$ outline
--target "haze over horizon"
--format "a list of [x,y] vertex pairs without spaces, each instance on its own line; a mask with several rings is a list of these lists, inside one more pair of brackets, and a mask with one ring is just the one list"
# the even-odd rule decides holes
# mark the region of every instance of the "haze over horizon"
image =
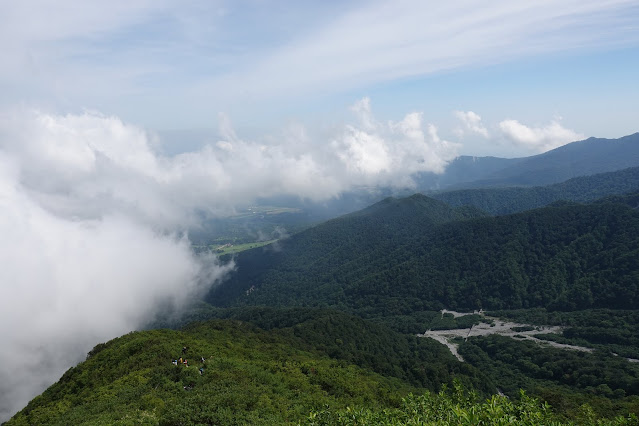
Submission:
[[[1,284],[0,319],[6,325],[0,334],[0,422],[47,387],[97,343],[137,328],[168,304],[183,306],[234,268],[193,254],[184,231],[198,222],[200,213],[219,217],[261,197],[284,195],[322,202],[358,186],[411,187],[415,172],[442,172],[457,155],[528,156],[592,136],[614,138],[638,131],[639,2],[626,0],[507,1],[463,2],[447,5],[419,1],[277,2],[264,0],[171,2],[150,0],[59,2],[31,0],[3,3],[0,9],[0,91],[0,234]],[[14,353],[25,353],[22,371],[14,371]]]

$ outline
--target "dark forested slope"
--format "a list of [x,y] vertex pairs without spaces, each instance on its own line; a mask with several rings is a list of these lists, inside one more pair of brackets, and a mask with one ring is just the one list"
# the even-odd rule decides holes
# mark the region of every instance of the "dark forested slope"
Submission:
[[624,203],[622,199],[584,205],[567,203],[507,216],[453,221],[453,216],[461,215],[451,208],[446,209],[423,197],[415,196],[404,200],[388,200],[367,210],[319,226],[283,242],[278,252],[250,251],[237,256],[238,270],[231,279],[209,295],[209,301],[218,305],[256,304],[285,305],[334,306],[372,316],[395,315],[445,307],[465,309],[486,308],[511,309],[526,307],[548,307],[556,309],[578,309],[594,307],[633,308],[639,301],[639,212]]
[[216,288],[207,299],[217,306],[232,305],[238,297],[251,293],[258,287],[262,287],[266,280],[284,286],[280,295],[282,302],[286,299],[294,306],[302,299],[320,297],[322,303],[313,306],[326,306],[338,303],[342,295],[340,286],[326,286],[326,279],[336,283],[367,276],[373,265],[378,264],[381,257],[403,244],[431,231],[440,224],[463,219],[484,216],[478,209],[465,207],[454,209],[444,203],[418,194],[402,199],[388,198],[365,209],[324,223],[281,241],[277,245],[244,252],[236,257],[237,272],[222,286]]
[[468,189],[438,193],[431,196],[452,206],[473,206],[492,214],[501,215],[519,212],[548,205],[556,201],[563,200],[582,202],[592,201],[607,196],[626,193],[639,190],[639,167],[633,167],[624,170],[574,178],[561,183],[546,186]]

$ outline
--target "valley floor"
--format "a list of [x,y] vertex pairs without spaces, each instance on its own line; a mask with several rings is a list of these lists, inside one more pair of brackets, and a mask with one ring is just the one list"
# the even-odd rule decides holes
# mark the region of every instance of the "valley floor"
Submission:
[[[529,324],[524,324],[507,321],[495,317],[483,316],[486,322],[482,322],[469,328],[460,329],[438,330],[429,330],[422,334],[416,336],[431,338],[447,346],[453,355],[459,360],[463,362],[463,358],[458,352],[459,344],[455,342],[456,339],[480,336],[488,336],[494,334],[521,340],[529,340],[541,345],[548,346],[561,349],[588,352],[593,352],[594,349],[586,347],[559,343],[540,339],[535,336],[542,334],[561,334],[564,328],[557,326],[537,326]],[[447,314],[451,314],[455,317],[475,314],[478,312],[470,313],[466,313],[446,310],[442,310],[442,315]],[[639,362],[639,359],[627,358],[628,362]]]

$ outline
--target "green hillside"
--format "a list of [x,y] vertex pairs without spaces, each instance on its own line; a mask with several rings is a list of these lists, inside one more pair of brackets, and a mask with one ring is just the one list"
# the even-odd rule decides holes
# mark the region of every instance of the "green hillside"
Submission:
[[[396,377],[413,385],[434,391],[438,390],[442,383],[451,385],[454,377],[463,378],[463,383],[472,387],[486,395],[495,392],[495,386],[480,372],[466,364],[459,363],[445,347],[429,339],[422,339],[409,334],[399,333],[383,325],[356,317],[334,309],[251,307],[199,310],[197,316],[191,315],[186,321],[192,321],[195,317],[237,320],[247,322],[266,330],[271,330],[282,337],[291,345],[299,349],[316,352],[334,359],[346,361],[389,377]],[[433,312],[423,318],[422,327],[426,328],[438,322],[439,313]]]
[[563,200],[582,202],[592,201],[603,197],[631,192],[639,190],[639,166],[618,171],[574,178],[564,182],[547,186],[469,189],[432,194],[432,197],[455,207],[464,206],[472,206],[489,213],[497,215],[509,214],[546,206],[556,201]]
[[[279,242],[277,249],[260,249],[244,251],[235,257],[238,274],[232,275],[225,285],[218,287],[207,298],[216,306],[231,305],[267,282],[272,282],[272,291],[277,292],[276,286],[283,285],[278,297],[282,299],[281,304],[289,303],[294,306],[306,299],[321,301],[312,306],[335,306],[340,303],[342,288],[331,281],[326,282],[327,274],[341,282],[352,279],[364,278],[378,265],[381,258],[401,245],[433,230],[436,226],[448,222],[484,215],[475,209],[465,207],[454,209],[442,202],[418,194],[402,199],[388,198],[364,210],[331,220]],[[262,303],[271,304],[263,299]]]
[[[548,387],[546,393],[561,410],[555,411],[549,406],[518,392],[511,399],[472,390],[475,385],[484,386],[491,380],[470,365],[457,362],[442,346],[430,340],[396,334],[382,327],[334,311],[299,309],[256,308],[225,311],[227,317],[244,317],[270,330],[236,320],[217,320],[193,323],[179,331],[164,329],[130,333],[95,347],[85,361],[67,371],[59,381],[33,400],[6,425],[61,425],[138,424],[161,425],[227,424],[307,424],[311,425],[354,424],[502,424],[515,422],[529,424],[568,424],[575,420],[582,424],[637,424],[636,416],[627,414],[632,408],[632,401],[626,398],[615,408],[612,402],[602,397],[589,397],[558,387]],[[473,340],[463,347],[464,355],[493,375],[514,376],[502,361],[494,367],[482,350],[494,352],[494,343]],[[521,356],[538,363],[544,362],[545,352],[529,348]],[[520,372],[513,383],[529,384]],[[173,365],[172,360],[184,357],[189,363]],[[422,381],[428,385],[424,387],[409,384]],[[381,375],[370,370],[385,371]],[[410,370],[417,375],[406,376]],[[586,401],[596,406],[582,405]],[[610,420],[602,420],[601,413]]]
[[[29,403],[27,407],[10,420],[7,425],[151,424],[294,424],[305,418],[309,412],[330,407],[337,409],[355,406],[398,407],[403,395],[418,390],[396,379],[388,379],[349,363],[329,359],[312,352],[295,349],[283,337],[237,321],[215,321],[193,324],[182,331],[158,330],[131,333],[95,347],[84,362],[66,372],[59,381]],[[172,365],[172,360],[184,356],[189,365]],[[189,349],[182,355],[183,346]]]
[[[598,307],[631,309],[639,304],[639,213],[623,202],[606,201],[586,205],[564,204],[507,216],[464,220],[444,220],[452,216],[437,216],[434,220],[427,208],[422,216],[416,212],[422,209],[415,201],[425,197],[412,197],[406,202],[412,209],[376,205],[371,209],[331,221],[285,240],[278,252],[249,251],[237,256],[238,271],[226,283],[210,294],[208,300],[216,305],[331,306],[368,316],[404,315],[420,311],[448,309],[511,309],[541,307],[570,310]],[[403,204],[395,201],[387,206]]]

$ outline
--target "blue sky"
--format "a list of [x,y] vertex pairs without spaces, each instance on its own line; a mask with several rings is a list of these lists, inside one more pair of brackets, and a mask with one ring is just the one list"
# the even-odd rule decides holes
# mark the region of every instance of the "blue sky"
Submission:
[[[441,136],[461,144],[460,154],[526,155],[567,142],[571,135],[615,138],[638,130],[639,106],[639,3],[635,1],[460,1],[449,5],[426,1],[299,2],[256,0],[234,1],[215,0],[178,2],[145,0],[66,2],[29,1],[3,4],[0,31],[4,69],[0,72],[1,106],[25,105],[57,113],[78,113],[88,109],[115,116],[150,130],[207,130],[217,128],[218,113],[227,114],[243,137],[258,138],[274,133],[291,122],[302,123],[316,134],[353,119],[348,108],[363,97],[370,98],[372,109],[380,121],[399,120],[407,113],[422,112],[424,122],[436,125]],[[521,143],[516,132],[505,133],[499,123],[511,119],[539,133],[556,121],[560,128],[573,131],[551,144]],[[488,132],[488,137],[464,130],[455,111],[475,112]]]

